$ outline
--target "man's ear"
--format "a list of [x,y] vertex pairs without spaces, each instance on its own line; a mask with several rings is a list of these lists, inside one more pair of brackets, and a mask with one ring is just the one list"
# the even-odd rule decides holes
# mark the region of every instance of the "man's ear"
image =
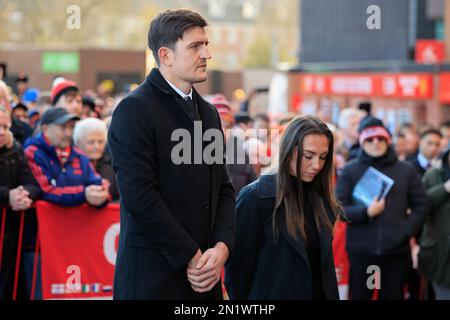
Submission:
[[160,63],[161,64],[167,67],[171,67],[172,65],[173,52],[170,48],[166,47],[161,47],[158,51],[158,55]]

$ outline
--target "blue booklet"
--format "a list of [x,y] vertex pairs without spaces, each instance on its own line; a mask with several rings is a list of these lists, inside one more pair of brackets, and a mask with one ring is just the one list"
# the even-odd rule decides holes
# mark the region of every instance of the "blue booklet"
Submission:
[[360,203],[365,205],[365,206],[369,207],[375,197],[379,200],[385,198],[391,189],[394,183],[394,181],[389,177],[372,167],[369,167],[357,183],[353,191],[352,195],[353,199],[356,203]]

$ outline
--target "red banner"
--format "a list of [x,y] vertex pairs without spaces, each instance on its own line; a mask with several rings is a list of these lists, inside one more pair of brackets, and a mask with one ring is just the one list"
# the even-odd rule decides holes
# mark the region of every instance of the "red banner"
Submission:
[[439,80],[440,86],[440,95],[439,93],[440,99],[440,103],[445,104],[450,104],[450,72],[445,72],[440,74],[440,82]]
[[349,300],[349,272],[350,266],[348,256],[346,250],[346,231],[347,227],[346,223],[338,220],[335,224],[333,243],[332,242],[334,261],[335,267],[338,284],[339,294],[341,300]]
[[103,298],[112,298],[114,268],[118,242],[120,214],[118,204],[110,204],[106,207],[101,209],[94,208],[86,204],[79,207],[60,207],[39,200],[36,205],[39,227],[39,234],[41,251],[42,291],[43,299]]
[[417,99],[431,99],[433,96],[433,78],[432,74],[426,73],[376,73],[372,74],[306,74],[300,75],[300,92],[304,94],[321,94],[332,95],[355,96],[365,96],[370,97],[374,96],[392,98]]

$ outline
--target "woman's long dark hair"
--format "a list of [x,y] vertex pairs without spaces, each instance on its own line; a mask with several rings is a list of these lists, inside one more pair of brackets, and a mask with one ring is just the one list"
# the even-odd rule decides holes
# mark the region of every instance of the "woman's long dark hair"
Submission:
[[[299,230],[306,244],[307,240],[305,229],[304,206],[304,192],[308,196],[314,216],[315,221],[318,229],[325,227],[329,232],[333,232],[333,223],[327,210],[332,210],[330,213],[336,217],[342,210],[337,200],[332,187],[333,165],[333,153],[334,137],[327,125],[317,118],[313,117],[298,117],[293,119],[283,134],[280,145],[279,164],[277,178],[277,194],[274,214],[273,217],[273,226],[276,239],[278,232],[275,222],[277,218],[277,209],[284,204],[285,210],[285,217],[288,234],[294,239],[298,239],[298,232]],[[303,191],[303,185],[300,177],[301,167],[301,163],[303,156],[303,143],[304,137],[311,134],[316,135],[323,135],[327,137],[328,143],[328,151],[324,165],[321,170],[310,184],[311,188]],[[297,178],[291,174],[290,163],[296,149],[297,146]]]

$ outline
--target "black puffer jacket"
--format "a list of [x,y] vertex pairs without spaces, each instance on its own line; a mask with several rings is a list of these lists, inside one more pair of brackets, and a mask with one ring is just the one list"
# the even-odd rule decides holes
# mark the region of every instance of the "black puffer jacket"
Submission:
[[18,142],[14,142],[12,149],[7,149],[6,147],[0,148],[0,206],[9,205],[9,190],[15,188],[20,185],[24,186],[24,188],[30,192],[30,198],[36,200],[39,195],[39,188],[37,183],[29,168],[21,146]]
[[[424,223],[428,210],[428,202],[424,188],[421,182],[420,177],[416,170],[411,164],[398,161],[393,148],[389,147],[388,151],[384,156],[377,158],[370,157],[361,149],[356,160],[347,163],[337,181],[336,191],[339,199],[344,207],[345,212],[350,222],[347,229],[347,250],[350,255],[376,255],[399,254],[409,252],[409,239],[418,233]],[[352,199],[352,193],[355,186],[370,165],[394,180],[394,184],[386,198],[386,207],[384,212],[377,217],[370,219],[367,214],[367,208],[363,205],[355,204]],[[407,213],[408,208],[412,209],[411,214]]]
[[[30,198],[36,200],[39,195],[39,188],[29,168],[20,144],[16,142],[10,150],[5,147],[0,148],[0,218],[3,214],[3,208],[9,206],[9,191],[21,185],[30,193]],[[6,212],[4,241],[3,246],[2,263],[0,275],[0,299],[10,300],[12,296],[14,273],[14,269],[16,258],[18,237],[19,233],[20,217],[18,213],[8,208]],[[0,228],[2,223],[0,219]]]

